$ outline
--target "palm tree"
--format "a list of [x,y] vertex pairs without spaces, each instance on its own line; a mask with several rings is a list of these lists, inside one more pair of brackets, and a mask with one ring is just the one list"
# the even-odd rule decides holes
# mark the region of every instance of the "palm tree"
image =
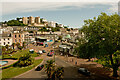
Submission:
[[26,42],[23,42],[23,48],[26,48]]
[[12,46],[14,50],[16,44],[14,42],[12,45]]
[[53,63],[55,62],[52,60],[48,60],[46,66],[46,71],[48,76],[48,80],[49,79],[53,78],[53,75],[55,71],[55,65]]
[[9,46],[10,45],[7,45],[5,46],[8,51]]
[[65,67],[58,67],[56,70],[55,75],[56,73],[56,76],[59,80],[63,78],[64,68]]
[[2,57],[3,59],[5,54],[6,48],[5,46],[4,46],[2,46]]
[[2,46],[2,52],[5,52],[6,51],[6,47],[4,46]]
[[58,78],[60,80],[63,78],[64,68],[63,67],[59,67],[56,69],[55,70],[54,60],[48,60],[46,66],[46,70],[48,77],[48,79],[55,80],[55,78]]
[[18,46],[18,49],[21,50],[23,49],[23,46]]
[[20,45],[20,43],[17,42],[16,44],[18,49]]

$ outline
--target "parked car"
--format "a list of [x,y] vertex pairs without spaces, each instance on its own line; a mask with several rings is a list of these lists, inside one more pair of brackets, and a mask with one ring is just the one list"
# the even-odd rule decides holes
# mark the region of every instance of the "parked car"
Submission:
[[44,53],[46,53],[46,51],[44,50],[41,51]]
[[44,65],[40,65],[34,70],[39,71],[44,67]]
[[53,54],[52,53],[48,53],[47,56],[53,56]]
[[52,54],[54,54],[54,51],[52,50],[49,52]]
[[34,49],[30,49],[29,51],[30,53],[34,53]]
[[90,76],[90,71],[86,70],[88,69],[83,68],[79,68],[78,71],[80,73],[87,76]]
[[40,50],[39,49],[38,54],[41,54],[44,53]]

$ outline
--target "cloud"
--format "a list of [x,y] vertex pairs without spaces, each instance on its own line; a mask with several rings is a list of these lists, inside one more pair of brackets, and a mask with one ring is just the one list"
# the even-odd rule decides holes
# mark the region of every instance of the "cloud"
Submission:
[[[67,10],[65,9],[69,10],[67,9],[80,8],[78,9],[86,7],[90,6],[88,7],[91,8],[95,8],[96,3],[97,4],[110,5],[112,6],[107,10],[111,12],[116,12],[118,11],[118,7],[117,6],[118,0],[105,0],[107,1],[103,0],[98,0],[100,1],[92,0],[68,0],[70,1],[66,0],[66,2],[62,0],[58,0],[54,2],[51,1],[55,1],[53,0],[50,1],[52,2],[46,2],[49,0],[45,0],[44,2],[41,0],[40,1],[42,2],[40,2],[37,0],[29,0],[29,2],[26,1],[28,0],[20,0],[20,2],[16,2],[19,0],[2,0],[2,10],[0,10],[0,14],[1,13],[4,15],[12,14],[17,13],[21,13],[30,12],[44,10]],[[9,1],[14,1],[12,2]],[[32,2],[33,1],[35,2]],[[37,1],[39,2],[36,2]],[[72,2],[73,1],[75,2]]]

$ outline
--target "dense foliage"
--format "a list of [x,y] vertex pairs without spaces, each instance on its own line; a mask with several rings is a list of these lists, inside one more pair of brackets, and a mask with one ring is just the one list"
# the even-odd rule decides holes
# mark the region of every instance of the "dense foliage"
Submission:
[[62,67],[55,68],[55,65],[53,60],[48,60],[46,66],[46,70],[48,77],[48,79],[55,80],[56,78],[60,80],[61,79],[63,78],[64,68]]
[[17,64],[18,66],[23,67],[33,64],[34,60],[31,56],[30,53],[26,53],[20,57]]
[[23,21],[13,20],[8,20],[10,21],[6,22],[8,26],[27,26],[21,22]]
[[60,27],[51,27],[51,31],[53,32],[58,31],[60,31]]
[[[87,56],[88,58],[93,57],[98,57],[100,58],[104,56],[108,57],[110,57],[104,60],[107,61],[111,61],[108,63],[109,67],[113,68],[113,76],[118,76],[117,72],[118,68],[120,65],[120,57],[117,56],[120,56],[120,51],[119,53],[120,47],[120,16],[118,14],[108,15],[105,13],[100,13],[102,14],[98,16],[98,18],[91,19],[83,21],[85,22],[85,23],[81,30],[79,31],[84,33],[84,37],[83,38],[85,42],[83,43],[79,43],[79,47],[75,48],[80,52],[76,52],[81,56]],[[81,42],[80,40],[79,42]]]

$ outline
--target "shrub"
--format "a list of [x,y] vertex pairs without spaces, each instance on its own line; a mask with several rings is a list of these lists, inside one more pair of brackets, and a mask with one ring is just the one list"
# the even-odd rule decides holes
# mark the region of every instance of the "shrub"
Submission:
[[18,65],[19,67],[23,67],[33,64],[34,60],[31,56],[30,53],[27,53],[25,54],[19,58],[17,66]]
[[22,50],[24,48],[22,46],[18,46],[18,49]]

